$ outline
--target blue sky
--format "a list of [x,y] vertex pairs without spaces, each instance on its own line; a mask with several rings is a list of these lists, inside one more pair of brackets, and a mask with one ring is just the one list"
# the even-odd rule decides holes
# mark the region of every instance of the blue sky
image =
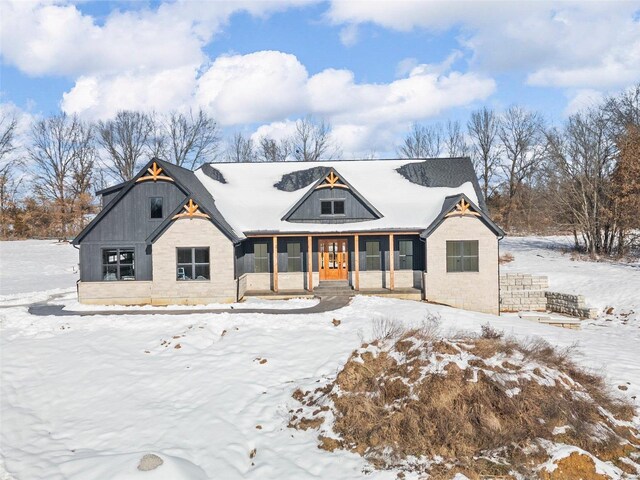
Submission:
[[203,107],[230,132],[240,130],[252,135],[287,135],[296,119],[309,114],[329,120],[345,153],[391,152],[412,122],[428,123],[450,119],[465,121],[471,111],[484,105],[500,110],[513,103],[541,111],[550,122],[558,122],[581,107],[640,81],[640,2],[414,2],[352,1],[312,2],[285,0],[266,2],[129,2],[1,1],[2,22],[0,100],[3,109],[11,108],[31,117],[66,111],[90,120],[106,119],[120,109],[167,111]]

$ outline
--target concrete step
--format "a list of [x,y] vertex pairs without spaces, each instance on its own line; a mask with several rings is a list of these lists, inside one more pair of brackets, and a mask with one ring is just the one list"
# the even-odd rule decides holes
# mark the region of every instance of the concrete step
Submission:
[[338,296],[350,296],[354,295],[353,287],[346,281],[321,281],[317,287],[315,287],[313,292],[315,296],[321,297]]

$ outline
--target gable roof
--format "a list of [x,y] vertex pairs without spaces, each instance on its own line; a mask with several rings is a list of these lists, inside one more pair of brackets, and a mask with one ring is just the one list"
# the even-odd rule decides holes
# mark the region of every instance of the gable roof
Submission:
[[[165,171],[174,182],[187,196],[185,203],[191,198],[209,215],[212,222],[231,240],[236,244],[240,239],[218,210],[210,193],[196,177],[194,172],[154,157],[129,181],[117,185],[120,189],[116,195],[73,240],[73,245],[78,245],[82,240],[121,199],[125,197],[140,177],[144,175],[154,162]],[[167,217],[161,224],[165,229],[173,218],[173,215]]]
[[[322,161],[314,162],[215,163],[208,165],[217,171],[225,183],[199,169],[194,174],[216,201],[216,206],[237,234],[301,233],[325,232],[330,233],[391,230],[422,231],[432,224],[441,212],[445,198],[463,194],[475,204],[483,206],[484,202],[471,161],[468,157],[460,158]],[[324,177],[323,173],[332,169],[340,173],[341,178],[348,178],[352,188],[381,214],[381,218],[353,223],[295,223],[286,221],[286,216]]]
[[[365,198],[341,175],[332,167],[326,167],[320,177],[300,200],[283,216],[281,220],[288,220],[291,216],[311,195],[314,191],[320,187],[322,183],[324,183],[328,176],[332,173],[338,178],[340,182],[350,190],[354,197],[361,201],[371,212],[376,218],[381,218],[383,215]],[[278,188],[276,183],[274,187]]]
[[464,194],[460,194],[446,197],[443,203],[441,211],[433,221],[421,234],[421,238],[426,238],[431,235],[444,220],[449,215],[456,211],[456,207],[462,199],[469,204],[471,213],[481,220],[496,236],[503,237],[505,234],[503,230],[493,222],[485,211],[477,206],[471,199]]

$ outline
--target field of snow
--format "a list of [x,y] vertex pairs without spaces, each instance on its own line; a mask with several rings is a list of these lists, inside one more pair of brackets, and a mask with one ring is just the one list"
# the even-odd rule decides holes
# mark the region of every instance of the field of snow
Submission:
[[500,243],[500,253],[510,252],[515,256],[514,261],[501,266],[501,273],[527,273],[549,276],[549,290],[584,295],[588,305],[602,309],[611,306],[618,308],[633,309],[640,313],[640,258],[634,263],[611,262],[571,261],[571,253],[562,253],[572,248],[573,238],[566,237],[506,237]]
[[47,299],[49,295],[69,291],[75,291],[75,286],[78,279],[78,263],[79,259],[78,250],[68,243],[51,240],[27,240],[25,241],[0,241],[0,304],[33,302]]
[[[148,316],[35,317],[28,314],[25,306],[9,306],[7,301],[0,301],[0,468],[0,480],[67,479],[297,479],[396,479],[396,472],[373,472],[358,455],[340,451],[331,453],[318,449],[315,432],[288,429],[289,410],[297,404],[290,396],[296,388],[313,389],[318,378],[334,375],[355,348],[374,334],[377,319],[390,318],[407,325],[418,325],[429,315],[438,315],[442,332],[462,330],[478,331],[485,322],[518,337],[541,336],[557,346],[575,346],[577,361],[604,374],[614,388],[623,384],[627,390],[615,390],[638,403],[640,392],[640,364],[637,353],[640,342],[640,318],[635,314],[619,321],[599,320],[584,322],[582,330],[569,330],[521,320],[515,315],[492,316],[416,302],[357,296],[349,306],[334,312],[305,315],[217,314],[162,315],[154,312]],[[639,311],[637,266],[577,262],[544,246],[539,239],[508,239],[501,251],[511,251],[517,259],[506,268],[548,274],[553,289],[585,294],[589,303]],[[1,294],[25,292],[10,299],[14,303],[34,297],[33,291],[73,288],[72,276],[42,275],[42,267],[33,259],[32,250],[63,271],[74,262],[71,247],[42,242],[13,242],[10,247],[0,244],[1,263],[14,262],[23,277],[32,281],[33,289],[6,291],[4,267]],[[136,468],[142,455],[154,452],[166,461],[157,471],[141,472]],[[8,251],[17,258],[5,258]]]

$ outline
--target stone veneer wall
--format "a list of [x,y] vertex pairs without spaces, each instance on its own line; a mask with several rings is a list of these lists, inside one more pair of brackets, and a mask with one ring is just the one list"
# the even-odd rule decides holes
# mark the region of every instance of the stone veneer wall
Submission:
[[521,273],[500,274],[500,310],[504,312],[510,312],[526,310],[537,311],[547,311],[546,301],[545,292],[548,287],[548,277]]
[[[436,230],[431,233],[426,242],[426,261],[427,271],[424,276],[425,300],[445,304],[458,308],[492,314],[499,315],[498,240],[496,236],[481,220],[474,216],[453,216],[445,219]],[[446,265],[447,261],[446,244],[450,240],[477,240],[479,244],[479,272],[447,272]]]
[[590,308],[586,306],[584,296],[580,295],[566,294],[547,291],[546,293],[547,309],[551,311],[582,318],[595,318],[598,313],[598,308]]

